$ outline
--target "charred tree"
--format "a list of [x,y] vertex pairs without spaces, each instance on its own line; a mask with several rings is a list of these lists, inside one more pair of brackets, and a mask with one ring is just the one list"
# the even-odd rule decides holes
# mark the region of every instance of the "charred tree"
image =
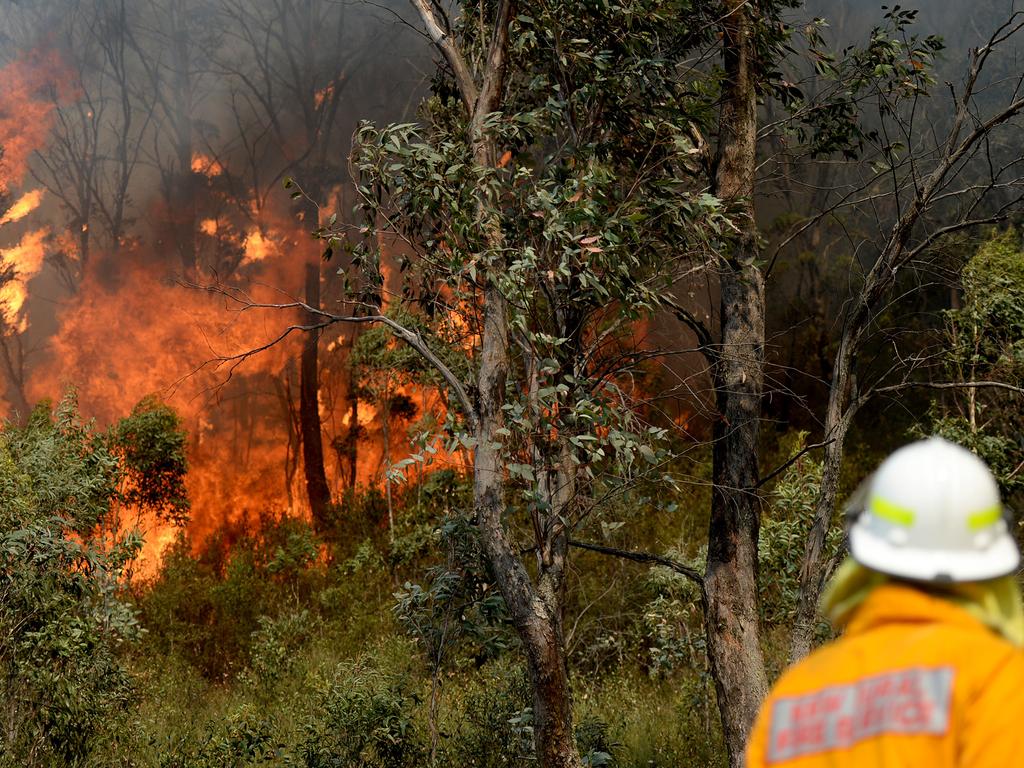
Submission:
[[[303,293],[306,306],[319,309],[323,303],[319,243],[310,235],[319,225],[320,207],[331,195],[331,187],[344,181],[342,133],[339,129],[339,109],[354,70],[369,50],[368,41],[354,37],[344,7],[321,0],[282,0],[265,7],[242,0],[224,0],[221,13],[239,32],[240,49],[229,57],[214,56],[217,66],[230,78],[236,123],[256,136],[245,150],[253,183],[249,199],[240,200],[242,208],[264,215],[270,195],[280,189],[281,180],[292,176],[300,192],[292,209],[303,267]],[[324,459],[321,409],[319,332],[313,331],[303,338],[299,369],[299,416],[305,486],[314,523],[324,524],[331,496]],[[355,480],[355,444],[349,447],[352,485]],[[301,322],[311,328],[317,321],[309,314]]]
[[[300,363],[300,402],[299,415],[305,483],[313,522],[319,528],[326,522],[331,496],[325,470],[322,435],[322,425],[319,407],[319,345],[320,333],[314,329],[303,336]],[[320,304],[320,270],[319,259],[314,249],[308,249],[314,251],[305,266],[305,300],[309,306],[318,308]],[[317,317],[309,315],[304,321],[311,326],[316,324]]]

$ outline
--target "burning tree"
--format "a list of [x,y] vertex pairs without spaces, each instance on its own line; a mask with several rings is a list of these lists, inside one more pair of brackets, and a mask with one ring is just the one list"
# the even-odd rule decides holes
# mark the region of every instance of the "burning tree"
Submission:
[[[259,232],[268,227],[274,214],[268,209],[271,191],[279,191],[282,178],[293,176],[301,178],[305,195],[295,197],[283,229],[302,256],[304,303],[320,309],[323,278],[321,252],[308,233],[321,227],[321,207],[341,207],[345,151],[340,109],[372,47],[383,42],[337,3],[278,0],[263,4],[226,0],[221,11],[228,31],[228,56],[214,56],[215,65],[231,82],[231,112],[244,146],[243,177],[250,181],[239,198]],[[301,447],[306,494],[314,521],[325,522],[332,495],[325,468],[321,412],[320,331],[304,337],[298,367],[298,435]],[[350,428],[357,429],[358,415],[353,415]],[[354,404],[355,392],[348,392],[348,397]],[[380,72],[369,80],[379,83]]]
[[[0,230],[16,225],[36,210],[42,201],[44,193],[41,189],[28,190],[18,196],[32,153],[46,142],[53,119],[54,105],[66,92],[58,86],[63,69],[61,59],[51,51],[36,51],[6,64],[0,72],[0,193]],[[49,232],[45,226],[24,232],[17,244],[0,251],[0,339],[6,399],[19,418],[27,418],[30,409],[26,394],[28,346],[26,338],[28,323],[28,282],[40,272],[43,266]]]

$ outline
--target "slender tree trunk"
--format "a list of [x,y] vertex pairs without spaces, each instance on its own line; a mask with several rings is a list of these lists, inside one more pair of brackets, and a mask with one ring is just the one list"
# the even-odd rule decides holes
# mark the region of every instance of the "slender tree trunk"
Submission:
[[[359,425],[359,401],[357,393],[357,379],[353,366],[348,365],[348,390],[346,394],[349,401],[349,430],[346,436],[343,449],[348,468],[348,474],[346,482],[348,488],[354,489],[358,479],[357,472]],[[347,354],[351,355],[355,340],[354,331],[347,345]]]
[[[306,487],[313,523],[318,528],[326,522],[331,496],[325,473],[319,403],[319,332],[309,332],[303,335],[303,344],[300,361],[300,425],[303,453],[303,462]],[[311,256],[306,265],[305,291],[307,304],[312,307],[320,307],[320,274],[319,257],[311,247]],[[310,316],[305,319],[311,324],[319,321],[315,316]]]
[[[483,544],[516,629],[524,645],[533,696],[534,740],[540,768],[580,768],[581,763],[574,741],[571,696],[561,623],[564,587],[563,578],[567,554],[567,533],[563,530],[550,537],[543,532],[537,536],[539,583],[535,587],[524,565],[508,539],[501,520],[504,509],[504,461],[499,431],[502,427],[506,380],[510,365],[510,341],[507,301],[494,281],[498,276],[494,274],[484,293],[484,313],[478,376],[477,431],[474,458],[474,497]],[[475,162],[492,167],[498,157],[493,142],[480,136],[480,127],[473,125]],[[504,243],[498,221],[488,222],[490,245],[495,254],[502,252]]]
[[[844,322],[839,347],[832,369],[832,375],[823,428],[825,443],[821,487],[816,501],[813,522],[807,539],[799,577],[800,586],[796,617],[790,643],[790,661],[796,661],[807,655],[812,644],[818,602],[829,572],[828,563],[823,562],[825,542],[833,519],[847,432],[857,406],[855,382],[856,353],[872,315],[872,308],[894,281],[894,272],[884,266],[891,258],[889,249],[901,248],[909,233],[909,226],[900,221],[895,228],[889,244],[866,278],[865,283]],[[915,216],[916,204],[904,217]]]
[[[579,768],[581,762],[574,743],[570,689],[560,622],[562,584],[560,574],[551,570],[541,576],[542,587],[535,589],[521,560],[510,544],[501,520],[504,509],[504,464],[498,432],[503,423],[501,407],[504,401],[505,385],[509,362],[509,339],[506,302],[497,287],[487,288],[484,299],[484,320],[478,378],[477,431],[474,455],[474,497],[481,538],[517,631],[524,644],[533,694],[534,735],[537,757],[541,768]],[[559,558],[558,567],[564,563],[566,541],[555,547],[554,556]]]
[[720,292],[721,347],[715,367],[715,383],[719,416],[714,428],[713,491],[705,583],[707,599],[705,614],[707,643],[730,765],[742,766],[746,739],[768,687],[760,640],[757,586],[757,550],[760,516],[758,445],[764,365],[764,277],[756,264],[757,250],[752,201],[756,144],[756,100],[751,68],[752,47],[750,10],[742,0],[728,0],[723,25],[723,58],[725,82],[721,113],[716,192],[735,214],[741,233],[721,265]]
[[386,384],[382,401],[382,415],[381,422],[382,426],[383,452],[382,462],[384,470],[385,493],[388,519],[389,540],[394,543],[394,519],[391,480],[392,463],[390,446],[391,440],[390,429],[391,407],[391,398],[390,387]]
[[814,520],[806,542],[799,580],[800,586],[795,619],[790,641],[790,661],[795,662],[808,654],[813,640],[817,614],[817,606],[827,575],[827,569],[822,566],[824,547],[835,506],[848,423],[843,418],[847,382],[851,373],[848,341],[843,340],[833,371],[833,380],[825,415],[824,433],[827,443],[824,449],[821,484],[815,506]]
[[9,413],[8,417],[20,425],[27,422],[31,409],[29,405],[25,390],[25,354],[23,337],[19,335],[12,335],[0,339],[0,351],[2,355],[6,384],[5,394],[9,405],[13,407],[15,413]]
[[[474,505],[482,544],[526,653],[534,700],[534,740],[540,768],[580,768],[581,762],[574,742],[570,691],[560,622],[567,534],[564,529],[544,533],[535,543],[542,551],[540,581],[536,586],[503,527],[505,476],[504,442],[501,433],[506,382],[510,366],[509,306],[497,283],[504,271],[502,255],[507,247],[487,189],[479,189],[481,219],[490,263],[486,271],[482,303],[483,318],[477,376],[477,398],[474,410]],[[468,117],[467,133],[474,163],[482,168],[495,168],[498,154],[493,140],[485,134],[485,121],[491,113],[501,110],[510,23],[515,0],[500,0],[496,7],[491,40],[481,68],[479,84],[463,53],[437,16],[430,0],[412,0],[432,41],[451,67]]]

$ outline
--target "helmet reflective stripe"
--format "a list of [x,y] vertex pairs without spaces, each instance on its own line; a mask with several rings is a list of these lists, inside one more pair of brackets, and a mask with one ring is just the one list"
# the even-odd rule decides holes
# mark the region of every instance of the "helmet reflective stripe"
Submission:
[[902,447],[886,460],[856,495],[858,507],[864,497],[868,500],[848,531],[850,551],[855,560],[876,571],[917,581],[979,581],[1007,575],[1017,568],[1021,557],[1004,516],[997,483],[984,463],[968,450],[939,438],[931,438]]
[[995,506],[969,515],[968,520],[968,526],[971,531],[978,531],[995,523],[1003,518],[1003,510],[1001,506]]
[[913,511],[888,501],[878,496],[873,496],[870,501],[869,508],[874,515],[891,523],[902,526],[911,526],[914,522],[915,515]]

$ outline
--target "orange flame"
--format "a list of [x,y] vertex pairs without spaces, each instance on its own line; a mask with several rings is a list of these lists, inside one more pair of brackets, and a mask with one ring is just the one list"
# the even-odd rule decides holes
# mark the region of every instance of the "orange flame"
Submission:
[[42,189],[37,189],[26,193],[0,217],[0,226],[10,223],[17,222],[35,210],[41,203],[44,193]]
[[7,326],[21,333],[27,329],[28,320],[24,307],[28,294],[28,282],[39,273],[43,265],[45,253],[44,240],[47,234],[46,228],[28,232],[16,246],[6,249],[0,249],[0,267],[5,272],[10,272],[11,276],[0,288],[0,311]]
[[194,152],[191,161],[191,170],[195,173],[207,176],[211,178],[222,175],[224,171],[223,165],[217,160],[199,152]]
[[[28,159],[34,151],[46,143],[53,117],[54,101],[46,92],[72,80],[63,73],[63,65],[58,55],[51,51],[35,51],[0,68],[0,144],[3,148],[3,155],[0,159],[0,188],[9,189],[19,183],[26,171]],[[67,94],[58,93],[58,98]]]
[[317,110],[321,109],[325,101],[329,100],[333,95],[335,88],[333,81],[323,88],[315,92],[314,97],[314,105]]
[[276,252],[276,245],[270,237],[264,235],[258,227],[253,227],[247,235],[243,244],[244,256],[240,266],[245,266],[266,260]]

